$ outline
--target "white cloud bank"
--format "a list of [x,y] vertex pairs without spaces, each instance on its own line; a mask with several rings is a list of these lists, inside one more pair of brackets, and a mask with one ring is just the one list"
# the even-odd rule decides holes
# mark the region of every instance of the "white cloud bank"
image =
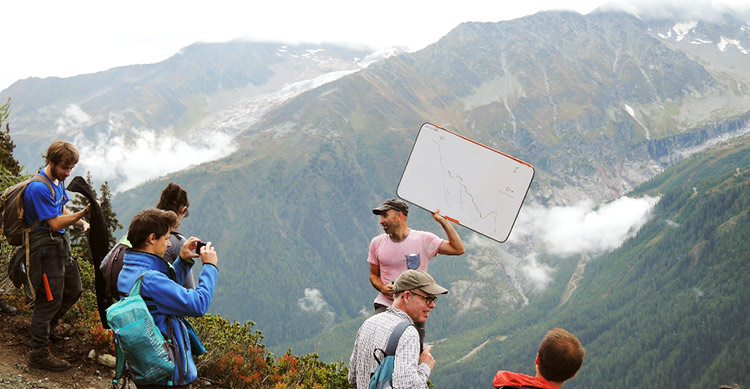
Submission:
[[617,248],[628,238],[633,236],[648,219],[649,212],[660,198],[647,196],[639,198],[622,197],[614,201],[601,205],[596,210],[591,202],[582,202],[574,206],[545,208],[532,206],[522,209],[512,235],[513,240],[532,234],[543,243],[545,250],[552,254],[561,255],[571,255],[579,253],[595,253]]
[[194,142],[168,135],[160,134],[150,129],[136,129],[128,135],[111,135],[111,130],[101,134],[93,141],[78,137],[74,142],[80,151],[81,159],[77,167],[84,171],[88,171],[99,181],[119,182],[111,189],[115,192],[123,191],[149,180],[205,162],[218,159],[233,152],[236,148],[230,135],[220,132],[204,135],[204,141]]
[[[169,135],[169,131],[146,128],[134,129],[124,123],[123,113],[115,112],[109,113],[106,119],[92,117],[75,104],[68,105],[57,122],[58,132],[79,133],[74,142],[81,155],[78,172],[90,171],[97,182],[109,181],[112,191],[116,193],[130,189],[149,180],[199,164],[219,159],[232,153],[237,148],[233,140],[236,135],[260,120],[269,110],[288,100],[305,92],[350,74],[358,70],[346,70],[326,73],[313,78],[287,84],[276,90],[247,97],[216,113],[197,126],[190,139],[184,139]],[[97,132],[96,139],[87,139],[84,132],[90,131],[91,125],[106,122],[105,129]]]
[[644,197],[640,198],[622,197],[611,202],[596,207],[589,201],[566,207],[560,206],[548,208],[537,205],[527,205],[523,207],[507,243],[525,246],[522,242],[531,243],[531,251],[521,257],[517,257],[507,252],[501,244],[478,234],[471,235],[466,241],[467,249],[471,251],[484,252],[488,255],[497,256],[496,260],[503,264],[503,268],[513,280],[518,282],[519,291],[528,290],[541,293],[553,279],[554,267],[537,261],[538,254],[545,252],[554,255],[568,256],[575,255],[593,255],[617,248],[628,238],[634,236],[641,227],[648,221],[650,212],[658,201],[659,197]]

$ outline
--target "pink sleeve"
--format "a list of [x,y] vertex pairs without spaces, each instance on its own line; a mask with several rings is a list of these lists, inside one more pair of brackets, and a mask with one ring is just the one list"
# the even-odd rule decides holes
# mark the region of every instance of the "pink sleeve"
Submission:
[[436,256],[440,247],[444,240],[432,233],[427,232],[425,238],[425,251],[428,255],[431,258]]
[[372,238],[369,248],[369,253],[367,261],[371,264],[374,265],[380,265],[379,260],[377,256],[377,247],[376,238]]

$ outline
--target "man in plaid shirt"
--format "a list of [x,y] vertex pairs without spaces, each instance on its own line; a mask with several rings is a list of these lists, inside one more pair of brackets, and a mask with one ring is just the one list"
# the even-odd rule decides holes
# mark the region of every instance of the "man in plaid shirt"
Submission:
[[[419,270],[407,270],[396,279],[394,285],[394,302],[386,311],[375,315],[366,320],[358,331],[350,361],[348,378],[350,383],[360,388],[368,388],[371,374],[377,368],[378,363],[373,354],[376,349],[385,350],[391,334],[396,326],[401,322],[425,322],[434,307],[439,294],[447,294],[448,290],[437,284],[429,274]],[[399,341],[394,360],[394,369],[391,383],[394,388],[427,388],[427,382],[430,374],[436,363],[430,352],[432,346],[426,346],[420,354],[420,337],[414,326],[408,326]]]

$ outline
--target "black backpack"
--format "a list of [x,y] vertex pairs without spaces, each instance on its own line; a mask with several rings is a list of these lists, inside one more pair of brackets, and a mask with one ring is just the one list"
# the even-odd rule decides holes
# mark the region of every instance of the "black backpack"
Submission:
[[119,274],[123,266],[123,260],[126,249],[130,248],[129,242],[123,239],[116,244],[110,251],[102,262],[100,268],[106,284],[105,295],[108,301],[118,300],[122,297],[118,290],[117,285]]

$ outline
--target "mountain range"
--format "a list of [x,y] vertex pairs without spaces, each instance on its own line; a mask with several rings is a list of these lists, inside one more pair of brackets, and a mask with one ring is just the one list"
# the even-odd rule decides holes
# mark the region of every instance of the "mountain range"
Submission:
[[[699,208],[699,203],[686,203],[683,190],[650,181],[682,159],[724,143],[738,145],[733,158],[712,170],[693,169],[730,180],[732,163],[746,160],[745,134],[750,132],[750,45],[748,22],[729,17],[717,21],[650,19],[621,12],[598,10],[587,15],[569,12],[544,12],[503,23],[462,23],[434,44],[414,53],[398,53],[362,66],[357,63],[369,53],[327,46],[323,52],[313,48],[235,42],[221,45],[196,45],[160,64],[125,67],[70,79],[21,80],[0,94],[12,98],[11,132],[26,165],[38,163],[39,151],[53,135],[92,145],[85,150],[97,155],[95,178],[131,166],[118,166],[104,158],[116,150],[143,160],[142,184],[121,192],[112,201],[124,225],[139,209],[156,204],[157,195],[169,180],[186,187],[192,205],[181,232],[215,242],[220,256],[220,280],[211,310],[234,320],[253,320],[266,336],[266,343],[281,353],[289,346],[296,352],[316,351],[329,361],[347,359],[355,330],[371,311],[374,296],[365,262],[369,239],[381,232],[371,208],[392,197],[420,125],[427,120],[535,165],[536,176],[509,242],[501,245],[458,227],[468,253],[458,258],[436,258],[429,270],[451,292],[428,322],[428,342],[434,342],[439,366],[432,378],[439,387],[486,386],[488,381],[475,381],[501,366],[522,371],[545,329],[563,322],[589,345],[591,370],[570,383],[590,387],[597,377],[622,378],[629,383],[628,372],[602,361],[603,356],[622,350],[623,356],[611,362],[648,371],[633,360],[634,350],[617,344],[623,331],[641,328],[639,317],[654,317],[651,306],[642,312],[632,303],[656,294],[666,305],[681,302],[681,288],[638,289],[646,271],[690,277],[695,266],[662,264],[654,260],[628,263],[631,248],[580,250],[562,254],[532,228],[534,210],[574,207],[583,202],[601,206],[628,197],[651,197],[655,212],[667,221]],[[722,353],[747,351],[745,327],[706,327],[729,332],[723,342],[739,341],[739,349],[722,348],[712,355],[716,361],[726,361]],[[646,244],[660,236],[653,221],[631,227],[626,245]],[[409,227],[443,233],[426,211],[410,214]],[[720,365],[687,375],[682,383],[717,379]],[[182,169],[160,178],[161,154],[182,161]],[[621,338],[665,352],[669,344],[657,347],[649,334]],[[701,272],[737,264],[713,254]],[[689,165],[667,177],[693,182]],[[167,138],[190,141],[167,143],[176,153],[150,146]],[[616,293],[602,290],[606,285],[622,285],[617,299],[595,299]],[[599,312],[612,319],[597,321],[595,329],[585,326]],[[699,311],[694,324],[699,327],[704,314],[726,311]],[[640,278],[630,279],[627,270],[636,266]],[[665,355],[654,354],[645,361],[654,363]],[[281,93],[290,84],[299,86],[288,94]],[[670,357],[675,367],[684,353]],[[665,331],[680,327],[674,319]],[[202,160],[200,155],[225,150]]]

